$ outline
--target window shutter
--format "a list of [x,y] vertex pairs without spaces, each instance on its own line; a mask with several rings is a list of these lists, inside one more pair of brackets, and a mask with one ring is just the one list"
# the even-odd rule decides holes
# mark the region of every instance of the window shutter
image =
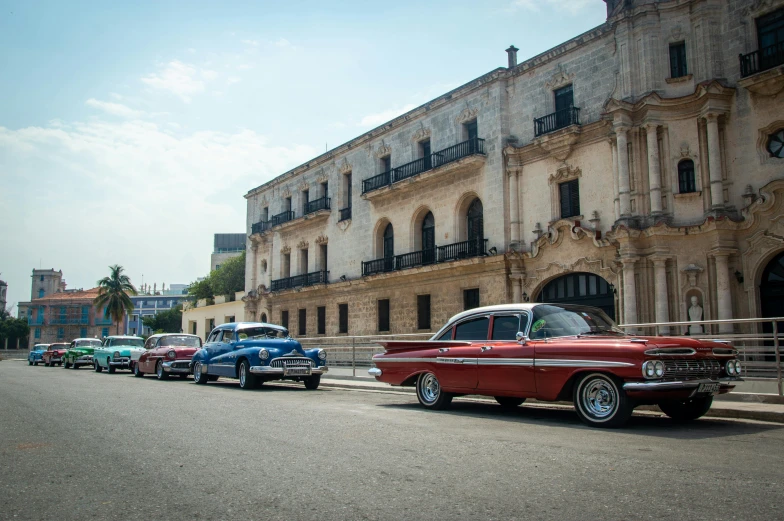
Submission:
[[569,183],[571,184],[570,190],[570,194],[571,216],[577,216],[581,214],[580,210],[579,197],[579,180],[575,180]]

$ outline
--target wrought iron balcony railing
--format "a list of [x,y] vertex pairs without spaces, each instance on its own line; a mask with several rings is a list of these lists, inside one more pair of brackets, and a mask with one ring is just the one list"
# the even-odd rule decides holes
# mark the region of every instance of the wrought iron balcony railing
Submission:
[[293,220],[295,217],[295,211],[286,211],[272,217],[270,221],[270,226],[273,227],[284,223]]
[[784,64],[784,42],[780,42],[775,45],[771,46],[746,54],[739,54],[741,76],[744,78],[780,65]]
[[325,196],[318,199],[312,200],[305,204],[305,214],[309,214],[321,210],[330,210],[330,206],[331,198]]
[[349,206],[350,207],[344,208],[339,210],[339,221],[343,221],[351,219],[352,217],[351,207]]
[[473,138],[461,143],[433,153],[427,156],[405,164],[373,177],[363,180],[363,194],[392,184],[469,156],[476,154],[484,155],[484,139],[478,138]]
[[324,284],[328,282],[328,271],[324,270],[313,272],[284,278],[271,281],[271,291],[278,291],[300,287],[309,286],[319,284]]
[[52,325],[89,325],[89,318],[77,318],[57,316],[50,319],[49,323]]
[[28,317],[28,325],[44,325],[44,322],[43,317]]
[[252,234],[263,233],[270,229],[271,227],[270,221],[261,221],[256,223],[252,224]]
[[573,125],[580,125],[579,116],[580,109],[576,107],[568,107],[570,108],[560,110],[542,117],[534,119],[535,137],[537,137]]
[[487,239],[476,239],[413,252],[405,254],[362,262],[362,275],[366,276],[381,273],[401,270],[444,262],[487,255]]
[[111,318],[107,318],[97,317],[93,323],[97,326],[108,325],[112,325],[113,323]]

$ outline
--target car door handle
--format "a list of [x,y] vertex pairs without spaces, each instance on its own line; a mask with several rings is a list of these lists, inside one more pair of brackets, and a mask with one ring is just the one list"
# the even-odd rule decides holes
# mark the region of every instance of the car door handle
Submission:
[[439,353],[444,353],[449,351],[449,348],[439,348]]
[[488,351],[492,349],[492,346],[483,346],[479,349],[481,349],[481,353],[482,352]]

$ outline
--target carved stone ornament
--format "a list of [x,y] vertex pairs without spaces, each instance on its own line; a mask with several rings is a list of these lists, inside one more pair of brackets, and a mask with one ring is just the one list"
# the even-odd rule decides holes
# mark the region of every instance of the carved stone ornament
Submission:
[[284,245],[281,249],[281,253],[285,255],[286,254],[290,254],[291,250],[291,249],[288,245]]
[[690,155],[690,147],[688,143],[684,142],[683,142],[680,147],[680,151],[681,157],[689,157]]
[[328,237],[323,235],[320,235],[315,241],[316,244],[319,245],[323,245],[328,243]]
[[558,184],[563,182],[581,177],[581,169],[578,167],[573,167],[564,162],[557,170],[555,174],[551,174],[549,177],[549,185]]
[[304,249],[308,249],[309,245],[308,241],[307,241],[303,239],[297,244],[297,248],[301,250]]
[[340,173],[342,174],[346,174],[352,171],[352,165],[349,163],[344,158],[344,161],[340,164],[339,169]]
[[323,171],[318,175],[317,179],[317,183],[322,184],[320,183],[324,183],[328,181],[329,177],[328,173],[327,173]]
[[545,85],[546,90],[551,91],[559,88],[563,86],[567,85],[573,81],[574,77],[574,73],[567,75],[560,63],[557,71]]
[[387,145],[382,143],[376,150],[375,152],[375,156],[380,159],[381,158],[388,156],[391,154],[391,148]]
[[414,142],[418,142],[422,141],[431,137],[431,129],[423,127],[417,130],[414,135],[412,139]]
[[457,116],[456,121],[457,124],[462,124],[477,118],[478,113],[478,109],[474,108],[466,108]]
[[261,272],[264,273],[267,271],[267,261],[266,259],[262,259],[260,264]]
[[682,28],[680,25],[676,25],[671,29],[670,33],[670,37],[669,41],[672,42],[677,42],[683,40],[683,33]]
[[698,275],[704,271],[704,269],[692,263],[682,270],[681,270],[687,278],[689,287],[697,287],[697,279]]
[[281,195],[284,199],[292,196],[290,188],[287,186],[283,188]]
[[299,191],[302,191],[309,190],[310,186],[307,182],[303,180],[299,185],[298,187]]
[[266,195],[266,194],[262,196],[259,202],[261,207],[267,206],[268,205],[268,201]]

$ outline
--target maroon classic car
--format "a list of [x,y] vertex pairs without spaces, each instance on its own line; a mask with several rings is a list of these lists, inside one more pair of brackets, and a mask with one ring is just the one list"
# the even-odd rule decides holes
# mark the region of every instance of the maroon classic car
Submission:
[[58,365],[62,365],[63,357],[66,351],[70,347],[70,343],[52,343],[42,355],[42,359],[46,367],[52,367]]
[[368,371],[379,380],[393,385],[414,386],[420,403],[428,409],[446,409],[456,395],[492,395],[501,406],[516,407],[529,398],[546,401],[571,400],[580,419],[591,426],[616,427],[625,424],[637,405],[656,404],[671,418],[684,421],[700,418],[710,408],[714,395],[730,392],[740,379],[741,369],[736,350],[725,344],[684,338],[630,336],[621,331],[603,311],[588,306],[552,304],[511,304],[472,309],[455,316],[428,341],[381,342],[387,352],[372,357],[376,366]]
[[142,377],[147,373],[155,374],[159,380],[167,379],[170,374],[179,374],[181,378],[186,378],[190,372],[189,364],[193,355],[202,345],[201,338],[195,335],[176,333],[156,334],[149,337],[146,341],[144,346],[146,350],[134,364],[132,369],[135,376]]

